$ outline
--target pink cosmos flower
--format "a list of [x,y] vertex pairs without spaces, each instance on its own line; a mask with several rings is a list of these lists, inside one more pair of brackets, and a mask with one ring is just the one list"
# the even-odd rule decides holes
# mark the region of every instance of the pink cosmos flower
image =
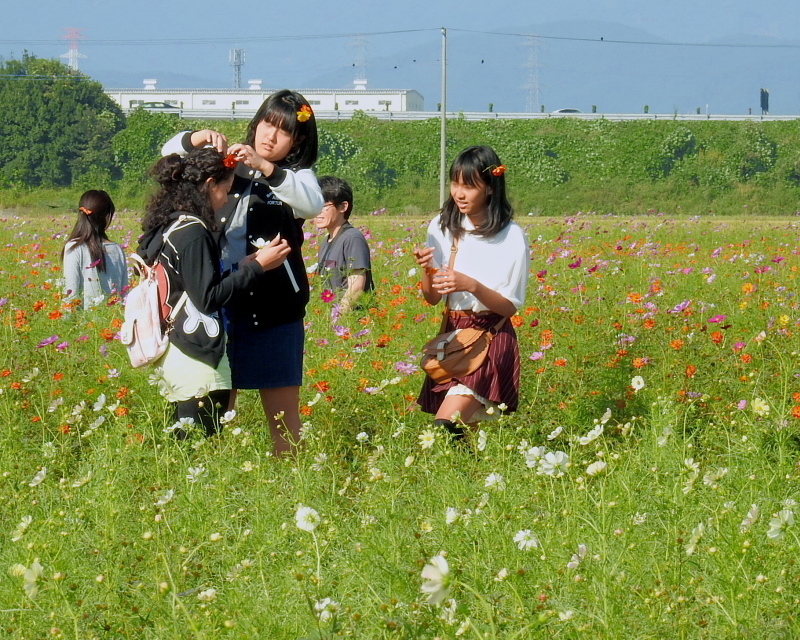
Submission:
[[708,321],[710,323],[719,323],[723,322],[726,318],[728,316],[719,314],[711,317]]
[[321,298],[325,303],[332,302],[335,298],[335,294],[330,289],[326,289],[322,291]]

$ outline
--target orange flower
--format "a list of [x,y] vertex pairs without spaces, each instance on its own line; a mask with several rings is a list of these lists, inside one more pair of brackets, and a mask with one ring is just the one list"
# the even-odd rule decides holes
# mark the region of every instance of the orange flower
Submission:
[[753,356],[748,353],[744,353],[746,354],[742,354],[741,359],[743,363],[748,364],[752,362]]
[[12,371],[10,369],[6,368],[1,371],[0,373],[0,377],[7,377],[11,375],[12,373]]
[[11,384],[11,388],[15,390],[19,390],[23,387],[22,386],[20,382],[14,382]]
[[53,379],[57,381],[60,381],[62,378],[63,380],[64,375],[62,372],[58,372],[53,375]]
[[724,340],[724,334],[720,331],[714,331],[711,335],[711,340],[716,344],[721,344]]
[[324,393],[328,392],[330,389],[330,384],[326,381],[321,381],[314,384],[313,387],[317,389],[319,392]]
[[111,327],[115,329],[119,329],[122,327],[123,321],[119,318],[114,318],[111,323]]
[[401,293],[402,291],[402,286],[397,284],[396,284],[392,286],[391,291],[392,295],[397,295]]
[[62,424],[59,428],[59,432],[66,435],[70,433],[71,429],[70,425],[68,424]]
[[48,316],[50,320],[57,320],[63,317],[63,315],[61,311],[57,310],[56,311],[50,312]]
[[800,405],[795,405],[792,409],[791,413],[793,418],[800,418]]
[[34,304],[33,309],[36,313],[46,306],[46,304],[44,301],[38,301]]
[[633,359],[632,364],[634,368],[639,369],[643,368],[647,365],[649,361],[646,357],[638,357]]
[[119,388],[118,392],[116,394],[116,398],[118,399],[122,399],[126,397],[130,392],[129,388],[128,388],[124,386]]
[[128,408],[123,406],[118,406],[115,411],[115,415],[118,417],[124,417],[128,415],[129,414],[129,410]]
[[630,302],[636,304],[642,303],[643,297],[641,293],[634,292],[630,292],[627,297]]
[[670,342],[670,345],[674,350],[678,351],[682,349],[684,345],[684,340],[680,339],[675,339]]
[[559,357],[561,358],[556,358],[553,363],[554,366],[559,367],[564,367],[567,365],[567,361],[565,358]]
[[691,364],[686,367],[685,374],[687,378],[692,378],[696,375],[697,371],[697,367]]
[[116,332],[109,328],[103,328],[100,333],[101,336],[104,340],[109,341],[113,340],[116,334]]
[[297,120],[303,123],[307,121],[313,116],[313,112],[310,106],[304,104],[298,112],[297,110]]
[[656,323],[655,319],[651,318],[649,318],[644,321],[643,325],[645,329],[651,329],[655,327]]
[[31,418],[31,422],[36,423],[41,422],[41,420],[42,420],[40,416],[34,416]]
[[742,291],[746,294],[749,294],[755,292],[756,288],[754,284],[747,282],[749,283],[745,283],[742,287]]
[[518,315],[514,315],[511,319],[512,326],[516,328],[521,327],[524,323],[525,322],[523,318],[522,317]]
[[299,409],[300,414],[307,417],[311,416],[313,409],[311,406],[305,405]]
[[796,402],[800,402],[800,392],[794,392],[792,396],[793,400]]

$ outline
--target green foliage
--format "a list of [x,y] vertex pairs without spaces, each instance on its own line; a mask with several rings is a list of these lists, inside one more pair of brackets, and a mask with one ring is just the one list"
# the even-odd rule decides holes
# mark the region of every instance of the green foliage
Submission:
[[110,145],[112,136],[124,126],[122,113],[117,105],[105,95],[100,84],[81,74],[77,74],[58,61],[39,59],[25,52],[21,60],[11,60],[0,63],[0,137],[3,141],[0,151],[0,186],[26,187],[85,185],[97,188],[110,186],[111,181],[118,176],[118,167],[114,162]]

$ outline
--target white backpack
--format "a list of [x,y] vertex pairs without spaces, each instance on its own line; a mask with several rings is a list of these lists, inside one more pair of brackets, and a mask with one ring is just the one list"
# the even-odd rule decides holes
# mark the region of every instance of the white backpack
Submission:
[[[172,329],[175,317],[188,299],[187,292],[183,292],[175,307],[170,309],[167,303],[169,292],[169,281],[165,270],[158,257],[152,266],[148,266],[138,254],[131,254],[135,269],[140,275],[140,282],[129,291],[125,300],[125,318],[120,331],[120,340],[126,347],[133,367],[140,367],[151,364],[160,358],[166,350],[169,343],[169,334]],[[182,222],[187,221],[191,224],[195,222],[202,224],[197,218],[182,215],[163,235],[163,242],[167,242],[169,235]]]

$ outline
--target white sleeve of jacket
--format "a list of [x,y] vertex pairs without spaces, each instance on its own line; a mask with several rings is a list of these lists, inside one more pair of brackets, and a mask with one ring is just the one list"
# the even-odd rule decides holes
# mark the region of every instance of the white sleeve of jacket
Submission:
[[175,153],[181,156],[185,156],[188,152],[188,150],[184,148],[183,143],[184,136],[188,133],[193,133],[190,131],[182,131],[166,142],[163,146],[161,150],[162,157]]
[[269,184],[273,193],[282,201],[292,208],[296,218],[309,219],[313,218],[319,214],[325,204],[317,178],[311,169],[301,169],[297,171],[285,170],[283,181],[278,185]]

